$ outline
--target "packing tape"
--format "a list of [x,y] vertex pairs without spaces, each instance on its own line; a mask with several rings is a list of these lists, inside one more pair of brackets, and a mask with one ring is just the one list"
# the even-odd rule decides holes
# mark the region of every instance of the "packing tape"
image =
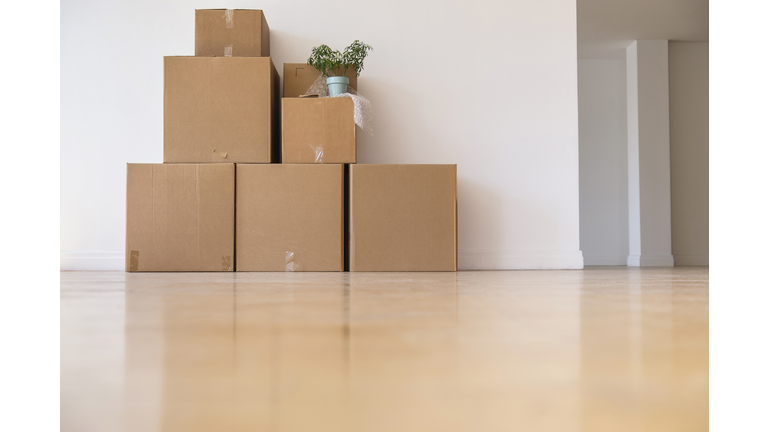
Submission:
[[324,149],[323,147],[315,147],[315,163],[323,163]]
[[226,28],[234,28],[234,19],[233,21],[234,15],[234,10],[232,9],[226,9],[225,14],[225,18]]
[[285,271],[288,272],[294,272],[295,268],[294,257],[295,259],[294,253],[290,251],[286,251],[286,260]]
[[232,51],[233,49],[231,45],[229,46],[225,46],[224,49],[224,56],[227,57],[232,57]]
[[222,271],[232,271],[231,256],[222,256]]
[[138,271],[139,261],[139,251],[133,250],[131,250],[130,254],[129,271],[133,272]]
[[215,150],[217,149],[213,149],[211,155],[211,162],[223,162],[221,161],[227,162],[228,152],[220,151]]

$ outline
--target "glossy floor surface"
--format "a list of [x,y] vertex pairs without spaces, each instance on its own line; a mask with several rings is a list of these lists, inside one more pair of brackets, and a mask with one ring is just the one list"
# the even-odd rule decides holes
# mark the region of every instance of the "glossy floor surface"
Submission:
[[128,274],[120,272],[61,272],[61,430],[70,432],[109,431],[403,431],[704,431],[708,429],[708,268],[594,269],[579,271],[533,271],[429,273],[312,273]]

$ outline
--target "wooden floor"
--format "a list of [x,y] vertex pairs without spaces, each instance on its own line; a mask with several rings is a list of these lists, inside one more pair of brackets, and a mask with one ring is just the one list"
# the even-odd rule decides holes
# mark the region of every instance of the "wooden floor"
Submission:
[[127,274],[122,272],[61,272],[61,427],[64,432],[113,431],[318,431],[440,431],[707,431],[708,423],[708,268],[594,268],[581,271],[536,271],[425,273],[236,273]]

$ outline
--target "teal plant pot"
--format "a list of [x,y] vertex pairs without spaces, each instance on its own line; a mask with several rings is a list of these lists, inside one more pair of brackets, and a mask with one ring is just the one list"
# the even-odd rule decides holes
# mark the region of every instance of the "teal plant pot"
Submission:
[[349,83],[349,78],[345,77],[328,77],[326,81],[329,89],[330,96],[336,96],[347,92],[347,87]]

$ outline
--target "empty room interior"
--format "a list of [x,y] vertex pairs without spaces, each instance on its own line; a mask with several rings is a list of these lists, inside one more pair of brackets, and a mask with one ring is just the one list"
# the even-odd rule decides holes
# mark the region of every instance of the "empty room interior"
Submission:
[[114,1],[61,0],[60,267],[60,419],[62,431],[659,431],[709,431],[709,3],[705,0],[583,0],[440,2],[429,0],[376,2],[285,0],[211,2],[207,0]]

